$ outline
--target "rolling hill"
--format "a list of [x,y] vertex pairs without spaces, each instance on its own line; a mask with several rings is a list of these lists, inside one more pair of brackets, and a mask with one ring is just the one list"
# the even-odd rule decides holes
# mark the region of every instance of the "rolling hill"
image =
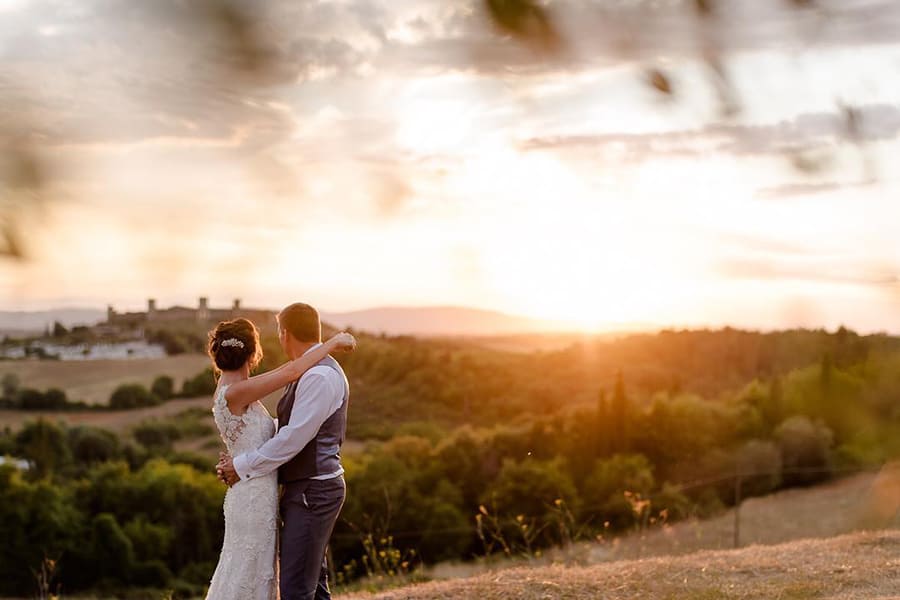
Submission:
[[107,314],[104,310],[85,308],[62,308],[42,311],[0,311],[0,333],[12,335],[42,333],[48,325],[52,327],[53,323],[57,321],[68,328],[74,325],[93,325],[105,319]]
[[572,330],[572,325],[505,314],[500,312],[462,307],[384,307],[350,312],[332,313],[322,313],[323,320],[339,328],[348,327],[373,333],[384,333],[392,335],[463,336],[487,336]]

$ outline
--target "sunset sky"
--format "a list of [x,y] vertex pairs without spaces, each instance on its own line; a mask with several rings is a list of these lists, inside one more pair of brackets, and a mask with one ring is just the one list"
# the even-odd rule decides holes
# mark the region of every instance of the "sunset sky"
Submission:
[[[842,323],[862,331],[900,331],[900,3],[890,0],[820,0],[820,9],[794,10],[784,0],[723,1],[712,29],[677,2],[653,16],[599,8],[629,3],[557,1],[549,5],[566,45],[552,57],[498,35],[478,2],[401,0],[312,2],[285,0],[251,4],[279,58],[279,68],[251,86],[222,76],[205,35],[176,2],[0,0],[0,123],[25,129],[50,166],[44,202],[19,211],[29,259],[0,259],[0,309],[40,309],[61,306],[140,308],[150,296],[164,306],[208,296],[215,306],[240,296],[247,305],[274,307],[299,299],[332,311],[391,305],[462,305],[562,321],[591,330],[654,326],[835,327]],[[704,43],[718,46],[741,111],[727,117],[700,53]],[[668,99],[646,85],[648,68],[668,73],[675,94]],[[857,116],[848,127],[846,106]]]

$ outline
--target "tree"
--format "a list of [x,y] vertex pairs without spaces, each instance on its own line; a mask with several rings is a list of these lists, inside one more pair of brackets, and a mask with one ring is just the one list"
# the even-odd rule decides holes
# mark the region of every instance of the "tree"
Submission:
[[45,408],[49,410],[65,409],[68,405],[68,400],[66,394],[62,389],[56,388],[49,388],[44,394]]
[[617,374],[613,396],[610,409],[610,444],[612,452],[626,452],[630,445],[630,437],[629,418],[630,420],[629,402],[625,392],[623,375],[620,370]]
[[626,497],[626,493],[647,497],[654,486],[653,467],[646,457],[639,454],[634,455],[618,454],[610,458],[597,461],[590,475],[584,483],[585,518],[599,516],[603,522],[609,522],[617,527],[624,527],[634,522],[632,507]]
[[0,522],[2,526],[2,541],[0,545],[0,592],[3,596],[34,597],[34,579],[33,570],[39,567],[45,558],[57,559],[71,556],[76,550],[83,537],[84,515],[74,507],[70,490],[47,481],[29,482],[14,467],[0,465]]
[[610,423],[610,409],[605,390],[601,390],[598,395],[595,420],[595,436],[594,441],[595,445],[593,449],[595,457],[602,457],[609,454],[611,443],[610,434],[611,430]]
[[3,375],[2,379],[0,379],[0,390],[2,390],[2,398],[8,402],[13,401],[19,388],[20,380],[16,374],[12,373],[8,373]]
[[58,388],[51,388],[45,392],[29,388],[26,388],[19,391],[18,396],[18,406],[24,410],[57,410],[67,408],[68,402],[65,392]]
[[[574,512],[579,512],[580,499],[574,484],[568,474],[561,458],[549,461],[527,460],[520,462],[505,460],[496,480],[492,482],[481,498],[481,504],[487,507],[490,512],[498,514],[502,518],[515,520],[520,514],[526,520],[531,520],[537,529],[544,529],[553,522],[558,500],[564,503]],[[552,543],[557,540],[552,532],[548,531],[543,536],[543,543]]]
[[125,582],[129,580],[130,572],[135,562],[134,551],[131,541],[119,525],[114,515],[107,513],[102,513],[95,517],[92,524],[92,542],[93,548],[92,555],[100,578]]
[[32,422],[28,422],[16,437],[17,450],[20,456],[34,463],[35,474],[39,477],[44,477],[70,462],[71,457],[64,428],[42,419]]
[[115,434],[107,430],[96,427],[82,426],[70,429],[68,433],[71,452],[76,462],[87,465],[108,461],[118,458],[120,454],[119,439]]
[[827,478],[830,474],[830,452],[834,439],[832,431],[822,423],[813,423],[807,416],[794,416],[783,422],[776,430],[775,435],[780,448],[784,473],[783,479],[787,485],[805,485]]
[[180,433],[177,427],[173,424],[150,421],[141,424],[134,428],[133,433],[135,439],[146,448],[150,450],[159,452],[168,451],[172,449],[173,442],[181,438]]
[[770,384],[768,396],[760,408],[762,416],[768,427],[773,428],[784,419],[785,415],[784,406],[784,393],[782,380],[781,376],[776,375],[772,379]]
[[212,369],[209,368],[192,378],[185,380],[182,389],[182,397],[190,397],[207,396],[213,394],[216,388],[216,380]]
[[164,401],[170,399],[174,394],[174,382],[173,378],[165,375],[161,375],[154,380],[151,386],[151,393],[159,399]]
[[44,400],[44,394],[38,390],[31,388],[23,388],[18,394],[18,406],[25,410],[38,410],[43,408]]
[[137,384],[123,384],[115,389],[110,398],[109,407],[115,409],[129,409],[155,405],[159,402],[157,398],[148,391],[143,385]]
[[744,496],[763,495],[772,492],[780,485],[782,478],[782,457],[781,452],[777,445],[770,441],[756,440],[749,440],[736,453],[736,472],[741,478],[742,492]]
[[830,352],[826,352],[822,357],[820,365],[820,381],[823,391],[827,395],[831,390],[831,385],[833,377],[834,363],[832,356]]
[[66,336],[70,331],[62,325],[59,321],[55,321],[53,327],[52,336],[55,338],[60,338]]

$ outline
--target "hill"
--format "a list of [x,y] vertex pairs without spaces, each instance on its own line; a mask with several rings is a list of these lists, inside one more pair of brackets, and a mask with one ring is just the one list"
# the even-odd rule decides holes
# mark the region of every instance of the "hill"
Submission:
[[430,336],[486,336],[558,331],[572,331],[573,325],[510,315],[495,311],[450,306],[446,307],[384,307],[351,312],[333,313],[322,313],[322,319],[338,328],[351,328],[378,334]]
[[474,578],[424,584],[376,594],[354,594],[337,596],[344,600],[420,600],[455,599],[504,600],[511,599],[534,600],[551,598],[621,600],[629,599],[656,600],[770,599],[777,598],[796,600],[814,598],[840,600],[900,598],[900,530],[851,534],[824,540],[803,540],[772,546],[756,546],[730,551],[706,551],[684,556],[613,562],[587,567],[561,567],[519,568],[485,574]]
[[[448,306],[444,307],[383,307],[347,312],[321,312],[322,320],[339,328],[350,328],[377,334],[431,336],[489,336],[564,331],[573,331],[573,325],[509,315],[501,312],[464,307]],[[68,328],[74,325],[92,325],[105,320],[106,314],[104,310],[73,308],[38,311],[0,311],[0,332],[15,334],[43,332],[46,326],[58,321]]]
[[0,332],[9,334],[42,333],[47,326],[51,327],[56,320],[68,328],[74,325],[93,325],[105,319],[106,312],[98,309],[82,308],[63,308],[41,311],[0,311]]

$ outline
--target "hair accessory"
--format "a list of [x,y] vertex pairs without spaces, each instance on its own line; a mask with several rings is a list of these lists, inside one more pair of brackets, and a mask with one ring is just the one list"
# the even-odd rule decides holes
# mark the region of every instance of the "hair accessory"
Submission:
[[241,340],[234,338],[228,338],[220,343],[220,347],[233,347],[244,348],[244,344]]

